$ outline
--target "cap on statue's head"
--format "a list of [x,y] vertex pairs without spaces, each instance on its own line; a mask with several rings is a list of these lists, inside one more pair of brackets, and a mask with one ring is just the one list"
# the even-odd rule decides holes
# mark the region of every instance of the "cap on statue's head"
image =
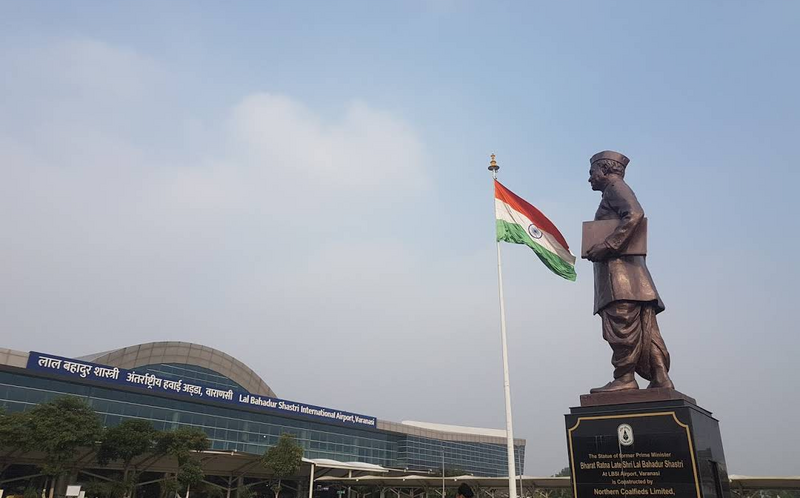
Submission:
[[592,156],[590,160],[590,164],[594,164],[596,161],[604,159],[611,160],[620,163],[623,167],[627,166],[629,162],[629,158],[622,154],[614,151],[602,151]]

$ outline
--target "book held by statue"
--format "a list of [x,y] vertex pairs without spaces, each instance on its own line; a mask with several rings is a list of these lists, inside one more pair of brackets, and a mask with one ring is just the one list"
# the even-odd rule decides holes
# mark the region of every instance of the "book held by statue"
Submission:
[[[587,221],[583,223],[582,243],[581,252],[581,258],[585,259],[589,249],[596,244],[604,242],[608,236],[612,234],[620,224],[620,220],[612,219],[608,220]],[[626,256],[635,255],[641,255],[643,256],[647,254],[647,218],[644,218],[636,228],[626,246],[622,248],[620,255]]]

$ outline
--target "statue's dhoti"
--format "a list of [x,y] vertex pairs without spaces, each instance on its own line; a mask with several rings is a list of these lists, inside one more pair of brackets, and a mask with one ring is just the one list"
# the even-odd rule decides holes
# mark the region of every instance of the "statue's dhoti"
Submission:
[[647,380],[653,380],[656,370],[669,371],[670,363],[669,353],[660,332],[656,318],[656,309],[651,302],[629,301],[614,301],[600,311],[603,327],[603,336],[613,350],[612,364],[615,368],[614,379],[634,371]]

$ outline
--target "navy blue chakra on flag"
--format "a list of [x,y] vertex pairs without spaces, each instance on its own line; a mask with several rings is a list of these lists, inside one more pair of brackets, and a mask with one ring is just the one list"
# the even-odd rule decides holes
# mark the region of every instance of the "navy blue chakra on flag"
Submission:
[[543,232],[536,227],[536,226],[532,224],[528,226],[528,230],[529,234],[535,239],[539,239],[543,236]]

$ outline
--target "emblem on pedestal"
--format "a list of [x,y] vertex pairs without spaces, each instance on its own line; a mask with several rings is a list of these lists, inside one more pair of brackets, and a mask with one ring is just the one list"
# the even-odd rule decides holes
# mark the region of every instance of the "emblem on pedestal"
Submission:
[[633,444],[633,431],[631,426],[627,424],[622,424],[617,427],[618,436],[618,440],[621,446],[629,446]]

